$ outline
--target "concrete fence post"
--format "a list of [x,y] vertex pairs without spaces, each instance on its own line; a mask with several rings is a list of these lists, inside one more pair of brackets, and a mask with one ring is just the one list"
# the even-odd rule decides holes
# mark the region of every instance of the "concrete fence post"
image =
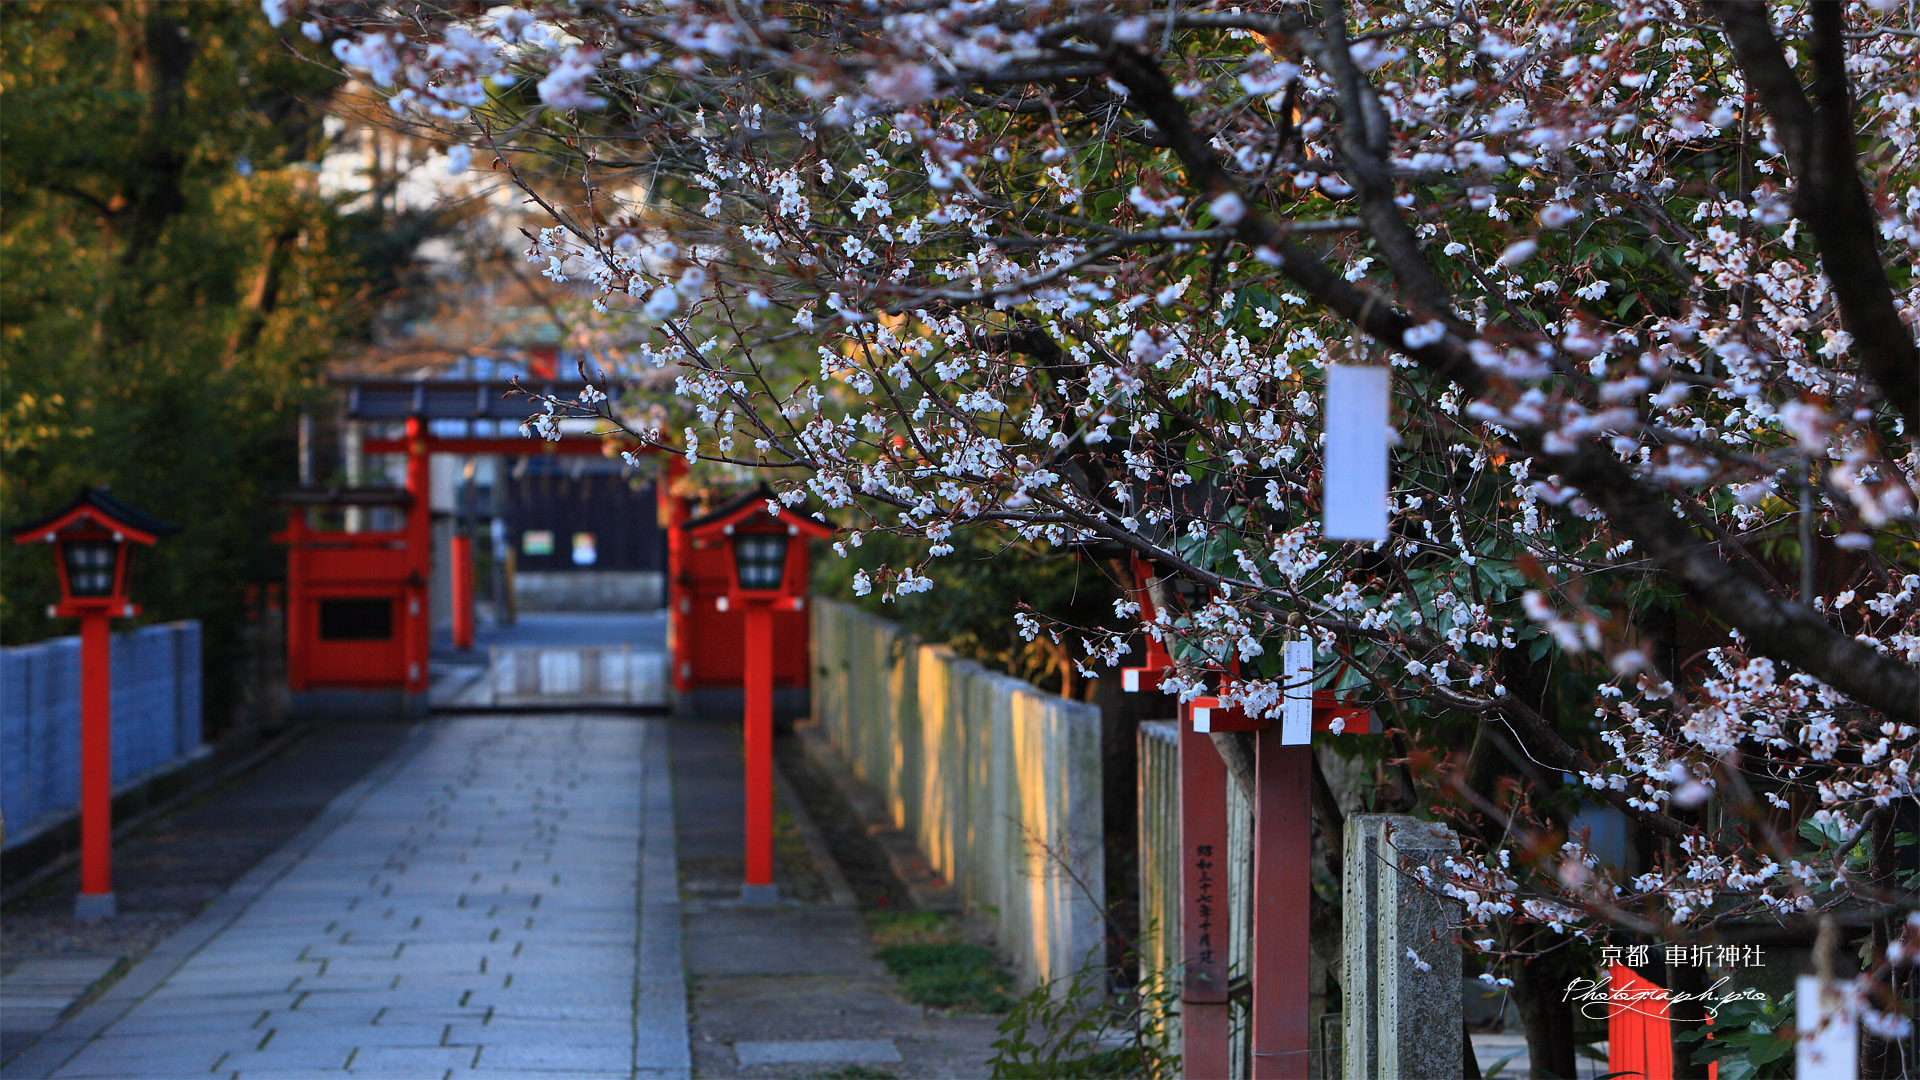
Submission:
[[1409,874],[1414,866],[1435,866],[1460,849],[1457,838],[1442,825],[1402,815],[1356,814],[1348,817],[1345,832],[1343,931],[1343,1076],[1351,1080],[1415,1080],[1462,1075],[1461,951],[1451,930],[1458,906],[1432,893]]

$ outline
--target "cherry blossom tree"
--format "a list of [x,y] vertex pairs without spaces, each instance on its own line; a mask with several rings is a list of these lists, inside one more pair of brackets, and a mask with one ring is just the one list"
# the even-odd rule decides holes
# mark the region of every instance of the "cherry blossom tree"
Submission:
[[[1920,557],[1915,525],[1920,419],[1920,37],[1912,5],[1416,0],[1400,3],[852,2],[341,6],[265,0],[264,10],[385,94],[398,123],[436,127],[451,159],[514,183],[541,218],[525,253],[599,312],[595,384],[580,401],[546,402],[528,431],[557,437],[559,417],[599,414],[653,447],[766,471],[789,513],[832,513],[851,525],[841,552],[879,530],[922,537],[924,558],[856,576],[855,589],[896,596],[935,588],[957,529],[995,529],[1039,545],[1112,544],[1155,568],[1149,598],[1122,591],[1115,609],[1172,649],[1171,694],[1218,693],[1261,715],[1281,708],[1280,642],[1311,637],[1318,679],[1376,704],[1411,799],[1456,821],[1474,844],[1433,886],[1464,902],[1469,940],[1502,982],[1572,939],[1724,940],[1760,924],[1809,939],[1824,919],[1864,946],[1859,990],[1879,1036],[1911,1034],[1898,1006],[1920,938],[1899,836],[1916,828],[1912,754],[1920,728]],[[1325,373],[1339,364],[1388,368],[1394,393],[1390,534],[1370,543],[1322,536]],[[1024,633],[1075,641],[1089,676],[1124,659],[1138,636],[1017,611]],[[1639,839],[1632,870],[1601,860],[1569,817],[1580,798],[1624,813]],[[670,386],[682,410],[671,425],[640,418],[629,402]],[[1244,737],[1218,736],[1230,768],[1247,775]]]

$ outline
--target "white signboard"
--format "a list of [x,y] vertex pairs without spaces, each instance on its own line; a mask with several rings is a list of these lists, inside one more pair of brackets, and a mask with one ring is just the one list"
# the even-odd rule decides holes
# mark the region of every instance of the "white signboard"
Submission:
[[1288,639],[1283,646],[1284,689],[1282,719],[1282,745],[1306,745],[1311,743],[1313,692],[1313,645],[1309,639]]
[[1804,1080],[1858,1080],[1858,1022],[1852,1001],[1842,985],[1824,981],[1815,975],[1800,975],[1796,981],[1796,1076]]
[[1329,539],[1378,541],[1387,539],[1388,513],[1389,388],[1391,371],[1386,367],[1333,366],[1327,369],[1324,517],[1324,536]]

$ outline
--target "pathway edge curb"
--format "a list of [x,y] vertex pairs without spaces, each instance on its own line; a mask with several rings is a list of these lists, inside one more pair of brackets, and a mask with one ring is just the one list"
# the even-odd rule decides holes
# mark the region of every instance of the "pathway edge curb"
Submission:
[[638,900],[639,938],[636,963],[633,1075],[637,1080],[687,1080],[692,1074],[687,982],[684,969],[683,926],[677,858],[676,823],[666,724],[657,720],[647,722],[640,888]]

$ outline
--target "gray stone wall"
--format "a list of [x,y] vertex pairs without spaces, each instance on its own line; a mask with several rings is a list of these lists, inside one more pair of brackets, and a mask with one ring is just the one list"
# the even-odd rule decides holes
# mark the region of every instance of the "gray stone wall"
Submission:
[[933,870],[954,885],[971,910],[985,915],[1024,985],[1029,987],[1070,975],[1088,961],[1103,962],[1104,854],[1100,712],[963,659],[946,647],[924,644],[892,624],[846,604],[816,598],[811,607],[814,659],[813,718],[857,775],[885,796],[893,822],[913,839]]
[[1459,849],[1458,840],[1444,826],[1402,815],[1352,814],[1346,821],[1342,923],[1345,946],[1343,970],[1343,1075],[1350,1080],[1418,1080],[1462,1075],[1461,949],[1452,939],[1457,905],[1433,894],[1408,874],[1413,866],[1435,866]]

